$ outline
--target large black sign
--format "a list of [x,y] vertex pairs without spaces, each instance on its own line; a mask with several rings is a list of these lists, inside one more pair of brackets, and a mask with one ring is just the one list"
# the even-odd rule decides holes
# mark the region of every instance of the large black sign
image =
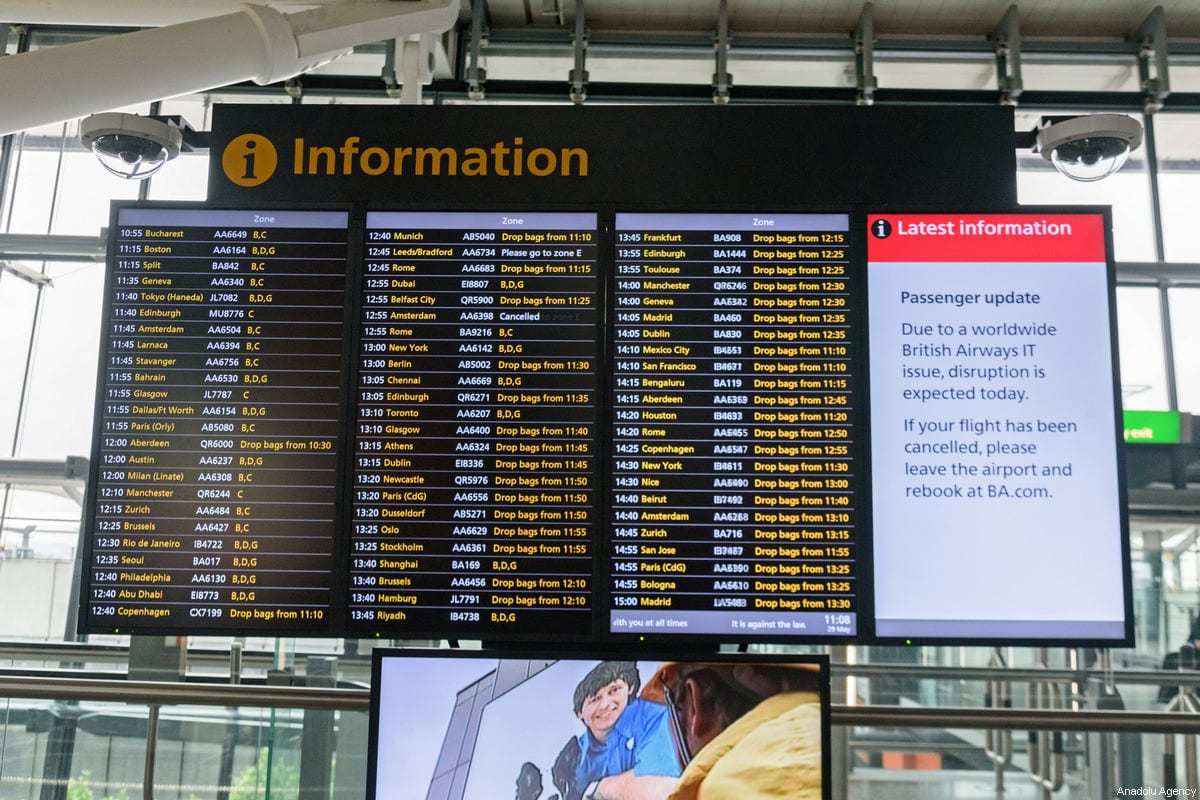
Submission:
[[860,203],[926,205],[933,203],[1006,207],[1016,204],[1013,116],[1011,108],[763,107],[653,107],[515,108],[338,106],[335,113],[325,106],[258,107],[227,104],[214,107],[208,200],[226,202],[331,201],[425,204],[529,204],[586,204],[591,208],[620,205],[623,209],[832,207]]
[[[112,221],[81,624],[84,631],[260,632],[496,640],[694,637],[734,641],[788,640],[1126,641],[1132,631],[1113,404],[1095,402],[1114,385],[1105,211],[1094,209],[1016,211],[1012,109],[806,108],[468,108],[219,106],[214,121],[208,205],[117,204]],[[1006,589],[1035,546],[1046,571],[1018,597]],[[1028,545],[1012,550],[1004,521],[1018,519]],[[891,209],[933,206],[941,213],[891,214]]]

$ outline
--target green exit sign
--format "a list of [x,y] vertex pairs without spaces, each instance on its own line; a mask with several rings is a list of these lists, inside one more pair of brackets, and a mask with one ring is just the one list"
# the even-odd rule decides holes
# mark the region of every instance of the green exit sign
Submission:
[[1190,415],[1176,411],[1124,411],[1124,442],[1131,444],[1179,444],[1183,442],[1190,442]]

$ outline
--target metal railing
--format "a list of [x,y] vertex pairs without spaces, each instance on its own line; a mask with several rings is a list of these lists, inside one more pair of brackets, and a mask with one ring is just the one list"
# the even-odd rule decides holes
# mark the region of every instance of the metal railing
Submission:
[[[287,708],[368,712],[370,703],[370,690],[236,684],[210,684],[145,681],[101,681],[73,678],[0,676],[0,698],[116,702],[143,705],[191,705]],[[839,726],[851,726],[986,729],[1009,729],[1159,733],[1200,733],[1200,715],[1165,712],[998,708],[964,708],[867,705],[834,705],[831,709],[831,724]]]
[[[1030,732],[1029,774],[1044,793],[1062,786],[1061,752],[1040,744],[1067,733],[1110,734],[1162,734],[1169,739],[1173,759],[1175,735],[1184,734],[1185,754],[1195,754],[1195,737],[1200,731],[1200,714],[1187,713],[1195,704],[1170,706],[1164,711],[1138,711],[1085,708],[1072,710],[1057,702],[1052,708],[960,707],[837,704],[831,707],[830,716],[835,738],[855,749],[904,750],[904,743],[882,744],[854,728],[905,728],[986,731],[989,743],[1004,742],[1013,730]],[[0,698],[69,702],[106,702],[145,706],[147,714],[142,800],[153,800],[160,711],[169,706],[201,706],[355,712],[366,714],[370,708],[370,690],[363,688],[336,688],[250,684],[143,681],[72,676],[37,676],[0,673]],[[873,665],[835,665],[834,678],[906,674],[914,677],[989,682],[993,685],[1026,681],[1076,683],[1081,678],[1078,670],[926,667]],[[1178,681],[1185,687],[1180,697],[1192,698],[1191,686],[1200,685],[1200,673],[1164,673],[1147,670],[1129,675],[1135,682],[1160,684]],[[1011,766],[1011,743],[999,746],[1006,759],[997,769],[998,774]],[[1195,764],[1185,760],[1186,781],[1194,779]],[[845,786],[846,774],[834,783]],[[1165,779],[1173,780],[1173,772],[1163,774]]]

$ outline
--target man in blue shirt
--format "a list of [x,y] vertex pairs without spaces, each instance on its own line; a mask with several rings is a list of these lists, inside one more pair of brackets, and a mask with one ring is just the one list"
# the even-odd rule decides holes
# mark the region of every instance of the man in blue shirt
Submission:
[[677,784],[681,769],[676,753],[666,706],[636,697],[641,682],[635,661],[607,661],[599,664],[579,683],[574,694],[574,711],[585,726],[585,731],[578,736],[579,762],[576,771],[576,786],[584,788],[583,796],[601,800],[660,800],[667,797]]

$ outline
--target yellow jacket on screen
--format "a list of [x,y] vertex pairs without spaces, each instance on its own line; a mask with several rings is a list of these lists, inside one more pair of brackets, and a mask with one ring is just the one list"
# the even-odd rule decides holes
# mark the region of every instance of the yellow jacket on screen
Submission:
[[819,696],[816,692],[789,692],[768,697],[702,748],[685,768],[678,787],[670,800],[821,800],[822,732]]

